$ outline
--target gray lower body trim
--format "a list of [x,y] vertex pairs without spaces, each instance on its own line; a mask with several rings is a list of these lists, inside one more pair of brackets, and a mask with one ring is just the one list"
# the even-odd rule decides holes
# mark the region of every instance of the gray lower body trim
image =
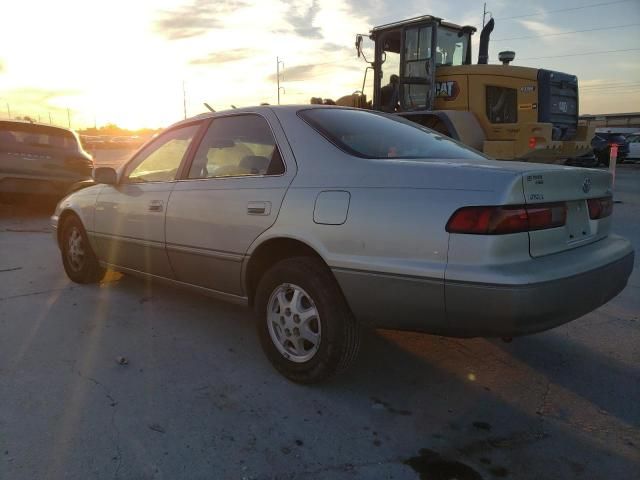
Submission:
[[143,271],[159,277],[168,278],[173,278],[174,274],[170,266],[164,242],[160,241],[138,239],[124,236],[117,236],[94,232],[87,232],[91,244],[100,259],[112,265],[124,265],[136,271]]
[[159,282],[193,291],[207,296],[243,306],[248,306],[248,298],[243,296],[235,295],[195,285],[180,281],[146,273],[136,270],[100,261],[100,263],[103,267],[129,274],[139,277],[151,279]]
[[332,270],[352,311],[358,320],[373,327],[405,330],[424,331],[436,330],[446,323],[444,297],[444,280],[414,277],[356,270],[334,268]]
[[491,285],[467,283],[446,283],[447,328],[440,332],[433,332],[452,336],[465,337],[516,336],[534,333],[550,329],[578,318],[596,309],[618,295],[625,287],[633,269],[634,257],[633,251],[620,259],[604,266],[576,275],[546,282],[523,285]]
[[352,311],[359,320],[373,327],[415,331],[454,337],[496,337],[524,335],[543,331],[563,324],[585,315],[612,299],[623,290],[633,269],[634,256],[633,251],[618,260],[581,274],[538,283],[505,285],[478,283],[457,282],[334,268],[333,271]]
[[244,293],[241,283],[241,272],[244,255],[234,253],[208,249],[180,246],[173,244],[168,244],[166,248],[169,260],[176,279],[185,283],[198,285],[206,289],[228,292],[234,295],[240,295]]
[[166,247],[169,252],[173,251],[176,252],[205,257],[210,257],[219,260],[237,262],[242,262],[244,258],[244,255],[235,253],[222,251],[203,248],[193,247],[176,244],[167,244]]

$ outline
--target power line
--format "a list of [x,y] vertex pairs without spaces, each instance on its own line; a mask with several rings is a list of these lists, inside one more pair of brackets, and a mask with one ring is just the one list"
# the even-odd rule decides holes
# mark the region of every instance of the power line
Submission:
[[547,37],[552,37],[557,36],[568,35],[578,33],[597,31],[613,29],[624,28],[636,26],[640,26],[640,23],[636,23],[634,24],[622,25],[618,25],[606,27],[595,28],[579,30],[549,34],[537,35],[526,36],[516,37],[504,38],[492,40],[492,42],[496,42],[516,40],[536,38]]
[[355,58],[344,58],[346,59],[327,62],[319,63],[315,63],[311,65],[313,67],[329,65],[335,65],[346,64],[347,62],[352,63],[354,62]]
[[609,89],[590,89],[585,91],[584,89],[579,90],[583,93],[602,93],[603,91],[610,92],[619,92],[617,91],[633,92],[638,91],[639,88],[640,90],[640,85],[638,86],[624,87],[617,87]]
[[621,85],[619,86],[606,87],[598,88],[591,88],[587,89],[581,88],[580,91],[585,92],[597,91],[606,90],[622,90],[620,89],[632,90],[640,88],[640,85]]
[[587,85],[583,87],[579,87],[581,91],[590,90],[614,89],[625,88],[636,88],[640,87],[640,82],[630,82],[628,83],[617,83],[593,85]]
[[604,83],[600,83],[586,84],[582,87],[585,88],[598,88],[602,86],[621,85],[629,85],[633,84],[640,83],[640,81],[634,80],[630,81],[615,81]]
[[613,5],[615,4],[626,3],[633,0],[619,0],[615,1],[607,2],[585,5],[561,9],[542,11],[534,13],[529,14],[506,17],[499,17],[494,20],[507,20],[514,19],[523,18],[542,15],[552,13],[556,13],[563,12],[572,11],[603,6]]
[[566,57],[583,56],[603,54],[610,53],[616,53],[625,52],[636,51],[640,50],[640,48],[633,48],[629,49],[623,49],[603,51],[593,52],[589,52],[569,54],[558,55],[535,57],[529,57],[518,59],[521,60],[526,60],[556,58]]

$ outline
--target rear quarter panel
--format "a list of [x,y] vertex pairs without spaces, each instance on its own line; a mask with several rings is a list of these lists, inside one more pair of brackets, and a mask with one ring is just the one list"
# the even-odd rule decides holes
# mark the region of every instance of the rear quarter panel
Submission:
[[[449,235],[445,229],[448,219],[460,207],[470,205],[488,205],[504,203],[523,203],[522,184],[518,174],[491,167],[478,168],[473,162],[447,161],[398,161],[364,159],[345,154],[294,115],[285,119],[284,126],[298,164],[298,173],[286,194],[276,223],[255,241],[248,254],[268,239],[284,237],[297,239],[310,246],[320,255],[334,272],[351,308],[359,318],[375,326],[424,330],[424,322],[445,323],[444,294],[444,281],[447,262]],[[335,191],[348,191],[350,199],[346,221],[338,226],[314,223],[314,206],[320,192]],[[523,250],[528,255],[528,243]]]

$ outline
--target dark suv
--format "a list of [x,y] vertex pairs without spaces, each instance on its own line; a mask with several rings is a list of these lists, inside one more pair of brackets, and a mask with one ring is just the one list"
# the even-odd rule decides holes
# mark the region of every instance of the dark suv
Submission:
[[617,159],[617,163],[623,163],[629,153],[629,145],[623,134],[609,132],[605,133],[597,132],[591,142],[594,154],[597,158],[598,162],[608,166],[610,162],[610,153],[611,147],[614,143],[618,146]]
[[21,194],[63,197],[77,182],[91,178],[93,163],[91,156],[83,150],[75,133],[68,129],[20,121],[0,121],[0,194]]

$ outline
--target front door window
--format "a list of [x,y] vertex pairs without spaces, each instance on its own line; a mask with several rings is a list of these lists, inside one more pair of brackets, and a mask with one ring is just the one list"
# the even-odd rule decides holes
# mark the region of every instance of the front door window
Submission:
[[161,182],[173,181],[176,176],[179,166],[201,124],[192,124],[170,130],[144,148],[134,159],[132,163],[128,168],[125,176],[127,183]]

